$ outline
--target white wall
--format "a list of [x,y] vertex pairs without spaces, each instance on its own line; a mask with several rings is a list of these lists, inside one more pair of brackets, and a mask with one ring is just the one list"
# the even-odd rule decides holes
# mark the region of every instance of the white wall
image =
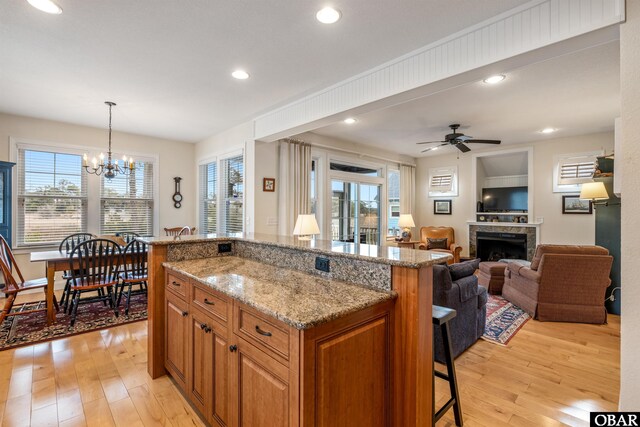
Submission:
[[[159,157],[159,231],[165,227],[195,224],[195,211],[196,201],[191,195],[195,186],[194,156],[195,144],[167,140],[126,133],[114,132],[112,138],[114,151],[123,151],[129,154],[137,153],[155,155]],[[108,140],[107,130],[103,129],[0,113],[0,160],[10,161],[9,154],[9,137],[88,147],[95,147],[95,151],[106,151]],[[17,255],[17,261],[26,279],[42,277],[44,272],[44,266],[38,263],[30,263],[28,254]],[[185,197],[180,209],[174,208],[171,197],[174,191],[173,177],[182,176],[181,191]]]
[[638,211],[640,203],[640,144],[638,139],[640,134],[640,79],[638,73],[640,66],[640,1],[629,0],[626,6],[626,22],[620,26],[621,76],[622,158],[616,157],[616,162],[623,162],[622,183],[622,243],[621,247],[623,292],[622,297],[621,358],[621,384],[620,411],[640,411],[640,365],[637,360],[640,349],[640,334],[637,330],[640,326],[640,264],[637,259],[640,252],[640,218]]
[[[278,175],[279,171],[279,159],[278,142],[265,143],[256,141],[255,146],[255,198],[256,214],[254,232],[278,235],[278,192],[281,182]],[[274,192],[262,192],[262,186],[263,178],[276,178],[276,188]]]
[[[553,139],[527,144],[510,145],[490,151],[499,151],[515,148],[534,147],[534,191],[533,195],[534,211],[530,221],[542,216],[545,220],[541,227],[540,243],[594,244],[595,238],[595,215],[562,215],[562,193],[552,193],[553,157],[558,154],[606,149],[610,153],[613,149],[613,132],[586,135]],[[472,158],[471,153],[464,154],[450,153],[452,154],[419,158],[417,162],[416,181],[417,219],[416,223],[417,227],[429,225],[454,227],[457,243],[463,246],[463,254],[468,254],[468,226],[465,221],[475,220],[475,199],[472,189]],[[452,215],[433,215],[433,200],[439,198],[428,198],[429,167],[458,166],[459,180],[459,197],[441,197],[452,200]]]

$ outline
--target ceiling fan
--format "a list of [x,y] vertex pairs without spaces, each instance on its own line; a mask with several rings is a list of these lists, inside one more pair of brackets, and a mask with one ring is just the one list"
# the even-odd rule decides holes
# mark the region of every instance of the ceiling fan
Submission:
[[471,143],[500,144],[501,140],[495,140],[475,139],[462,133],[458,133],[457,130],[460,126],[460,124],[452,124],[448,126],[452,129],[452,133],[445,135],[445,139],[441,141],[418,142],[417,144],[427,144],[440,143],[439,145],[425,149],[421,152],[426,152],[437,149],[442,146],[450,145],[455,147],[464,153],[471,151],[465,144]]

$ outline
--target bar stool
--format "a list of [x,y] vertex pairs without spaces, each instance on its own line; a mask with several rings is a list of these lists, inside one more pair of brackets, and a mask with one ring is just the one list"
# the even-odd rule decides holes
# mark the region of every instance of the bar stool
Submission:
[[[454,309],[433,305],[432,308],[432,320],[434,325],[441,328],[447,369],[447,374],[437,371],[434,367],[434,382],[436,377],[446,380],[449,384],[451,397],[444,406],[434,413],[433,423],[435,424],[453,405],[456,426],[462,426],[463,422],[454,363],[450,334],[449,323],[457,314]],[[435,392],[434,394],[434,409],[435,407]]]

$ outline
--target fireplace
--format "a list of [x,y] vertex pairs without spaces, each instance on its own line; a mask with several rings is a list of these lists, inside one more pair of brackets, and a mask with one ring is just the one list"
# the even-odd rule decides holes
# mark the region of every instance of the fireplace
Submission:
[[527,233],[485,232],[478,231],[476,235],[476,256],[483,261],[497,261],[501,259],[527,259]]

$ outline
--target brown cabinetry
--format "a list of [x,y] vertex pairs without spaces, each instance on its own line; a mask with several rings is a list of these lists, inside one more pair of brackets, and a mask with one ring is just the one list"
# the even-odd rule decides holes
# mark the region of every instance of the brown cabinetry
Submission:
[[211,425],[237,427],[279,427],[351,425],[391,426],[391,314],[394,301],[388,301],[307,330],[299,330],[196,282],[191,283],[178,274],[166,274],[166,368],[183,389],[187,397]]

